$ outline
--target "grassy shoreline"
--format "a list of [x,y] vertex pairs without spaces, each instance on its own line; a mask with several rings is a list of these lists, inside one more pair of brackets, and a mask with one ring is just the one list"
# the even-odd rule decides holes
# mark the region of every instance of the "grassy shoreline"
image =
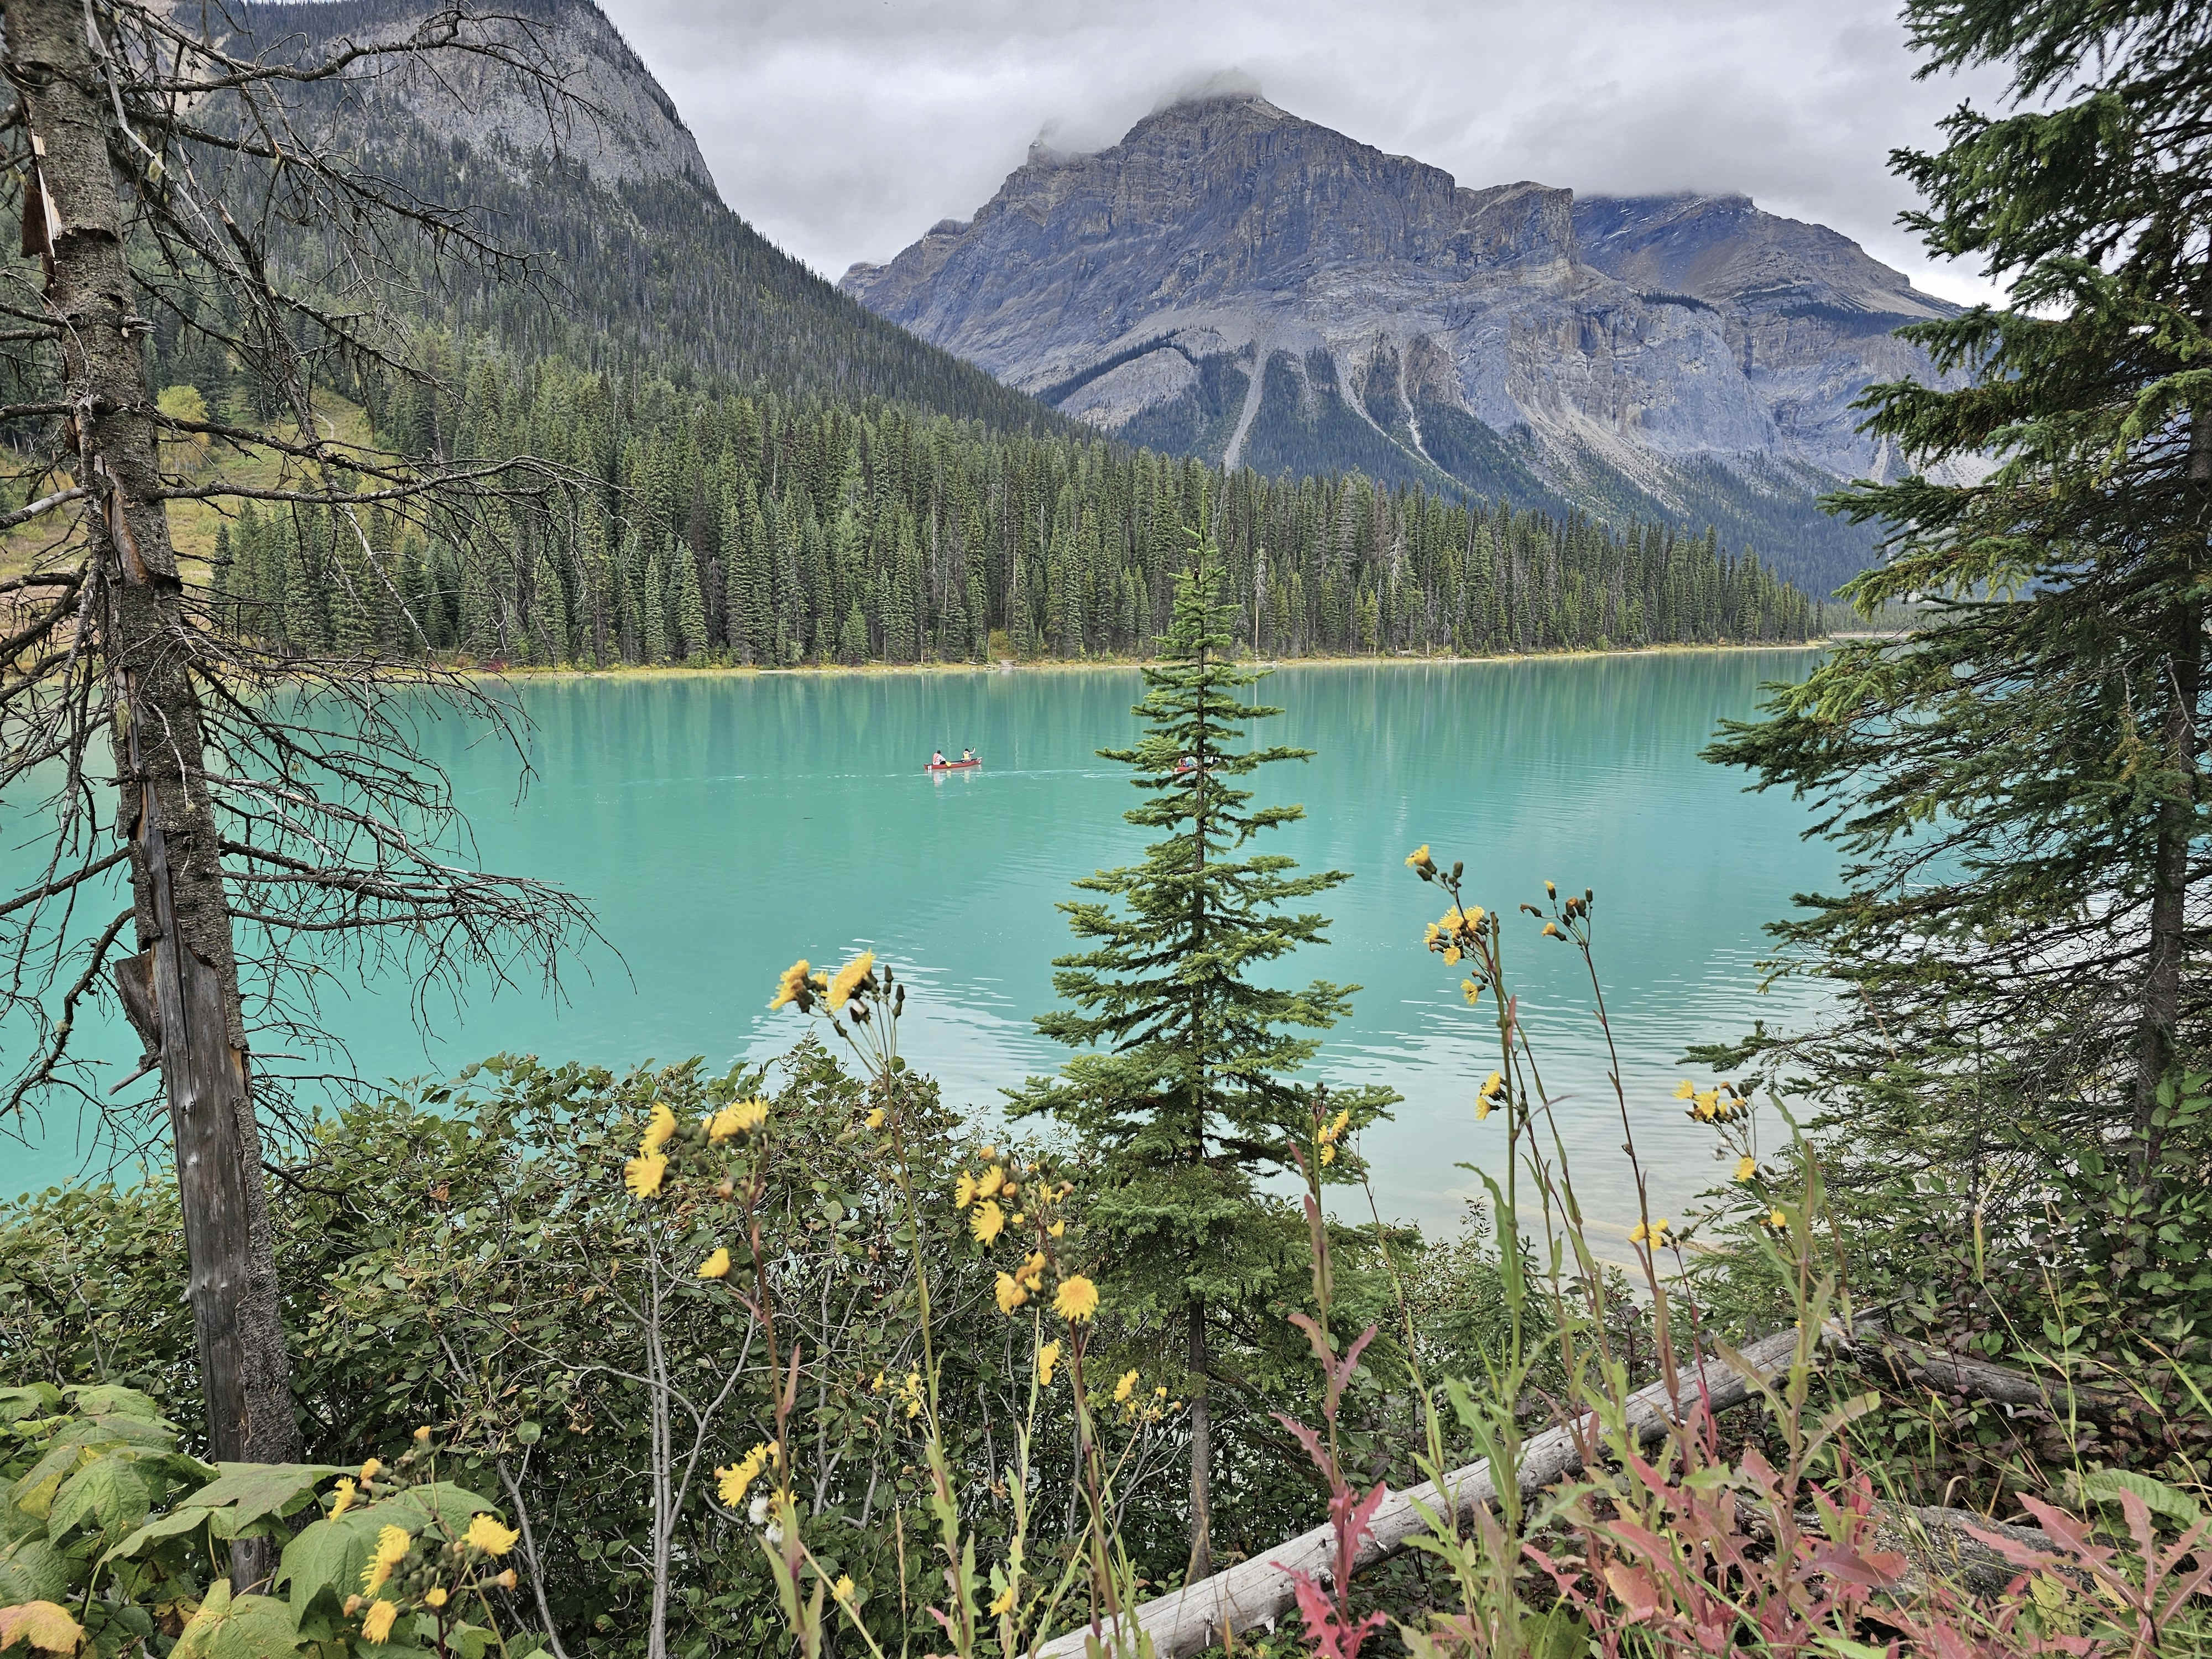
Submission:
[[[870,663],[857,665],[805,663],[784,668],[715,663],[704,665],[624,664],[597,668],[568,665],[459,667],[455,672],[484,678],[563,680],[717,677],[925,675],[1086,672],[1139,668],[1154,659],[1103,656],[1085,659],[994,659],[989,662]],[[1425,655],[1340,655],[1240,659],[1267,671],[1301,668],[1452,666],[1488,664],[1526,664],[1661,655],[1823,650],[1836,643],[1840,635],[1826,635],[1804,641],[1673,643],[1636,647],[1581,648],[1461,656]]]

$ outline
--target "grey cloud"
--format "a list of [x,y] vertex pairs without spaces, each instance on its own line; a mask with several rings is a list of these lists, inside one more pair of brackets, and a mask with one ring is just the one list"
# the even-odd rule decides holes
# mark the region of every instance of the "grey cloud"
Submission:
[[1934,269],[1893,220],[1911,198],[1886,167],[1893,147],[1931,143],[1936,121],[1969,89],[1951,80],[1917,82],[1892,0],[1584,0],[1534,6],[1517,0],[1361,0],[1357,5],[1310,0],[773,0],[724,10],[687,0],[602,0],[684,112],[729,204],[792,252],[834,278],[855,259],[885,259],[939,219],[969,217],[1040,136],[1060,150],[1097,149],[1166,100],[1231,74],[1287,110],[1446,169],[1470,186],[1530,178],[1587,192],[1740,191],[1772,210],[1831,224],[1935,290],[1963,296],[1984,291],[1971,270]]

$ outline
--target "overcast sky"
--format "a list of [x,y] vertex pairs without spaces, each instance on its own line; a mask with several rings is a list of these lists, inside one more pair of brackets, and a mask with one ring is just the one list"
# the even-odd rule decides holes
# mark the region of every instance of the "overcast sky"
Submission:
[[1885,166],[1891,148],[1930,142],[1936,121],[1974,88],[1948,77],[1917,82],[1892,0],[601,0],[678,105],[730,204],[778,243],[833,279],[855,259],[885,260],[941,217],[965,218],[990,197],[1040,132],[1062,149],[1100,149],[1169,96],[1228,71],[1241,71],[1279,106],[1376,146],[1440,166],[1470,187],[1530,179],[1586,193],[1736,190],[1772,211],[1831,224],[1933,291],[1966,300],[1989,292],[1973,270],[1932,265],[1893,219],[1911,198]]

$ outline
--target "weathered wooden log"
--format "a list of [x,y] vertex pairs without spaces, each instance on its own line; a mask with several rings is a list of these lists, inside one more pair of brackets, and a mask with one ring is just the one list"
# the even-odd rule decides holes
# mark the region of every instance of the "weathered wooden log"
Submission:
[[1893,1376],[1939,1395],[1972,1399],[2014,1408],[2039,1408],[2060,1419],[2073,1415],[2104,1422],[2143,1404],[2118,1390],[2034,1373],[1977,1357],[1959,1354],[1895,1337],[1888,1337],[1868,1358],[1879,1360]]
[[[1132,1646],[1139,1632],[1149,1637],[1158,1659],[1183,1659],[1236,1633],[1275,1620],[1295,1604],[1293,1577],[1300,1572],[1323,1578],[1334,1551],[1333,1528],[1326,1523],[1189,1587],[1152,1601],[1137,1609],[1126,1638]],[[1640,1444],[1656,1442],[1703,1397],[1716,1413],[1745,1402],[1755,1393],[1755,1384],[1788,1364],[1798,1352],[1799,1333],[1790,1329],[1741,1349],[1744,1371],[1715,1358],[1680,1372],[1678,1395],[1662,1380],[1634,1393],[1627,1401],[1627,1425]],[[1385,1497],[1356,1560],[1360,1569],[1396,1553],[1427,1528],[1420,1510],[1466,1515],[1496,1500],[1498,1486],[1486,1458],[1455,1471],[1439,1486],[1434,1481]],[[1583,1446],[1598,1434],[1595,1421],[1587,1417],[1528,1437],[1516,1468],[1517,1486],[1525,1492],[1547,1486],[1581,1470]],[[1039,1659],[1074,1659],[1084,1653],[1093,1630],[1088,1625],[1060,1636],[1039,1650]],[[1830,1327],[1819,1338],[1821,1348],[1833,1348],[1847,1340],[1841,1327]],[[1118,1632],[1098,1632],[1110,1652]]]

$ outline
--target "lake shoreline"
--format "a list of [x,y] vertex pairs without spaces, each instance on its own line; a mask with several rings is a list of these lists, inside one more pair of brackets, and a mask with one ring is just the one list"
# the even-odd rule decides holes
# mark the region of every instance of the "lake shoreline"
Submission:
[[[621,665],[603,668],[511,665],[502,667],[463,667],[451,671],[469,678],[503,680],[604,680],[733,677],[845,677],[1092,672],[1143,668],[1159,658],[1100,657],[1079,659],[996,659],[991,662],[870,663],[857,665],[805,663],[781,668],[720,663],[696,667],[681,665]],[[1464,656],[1343,655],[1238,659],[1238,665],[1271,672],[1299,668],[1455,666],[1488,664],[1531,664],[1626,658],[1823,650],[1850,636],[1827,635],[1809,641],[1656,645],[1638,647],[1582,648]]]

